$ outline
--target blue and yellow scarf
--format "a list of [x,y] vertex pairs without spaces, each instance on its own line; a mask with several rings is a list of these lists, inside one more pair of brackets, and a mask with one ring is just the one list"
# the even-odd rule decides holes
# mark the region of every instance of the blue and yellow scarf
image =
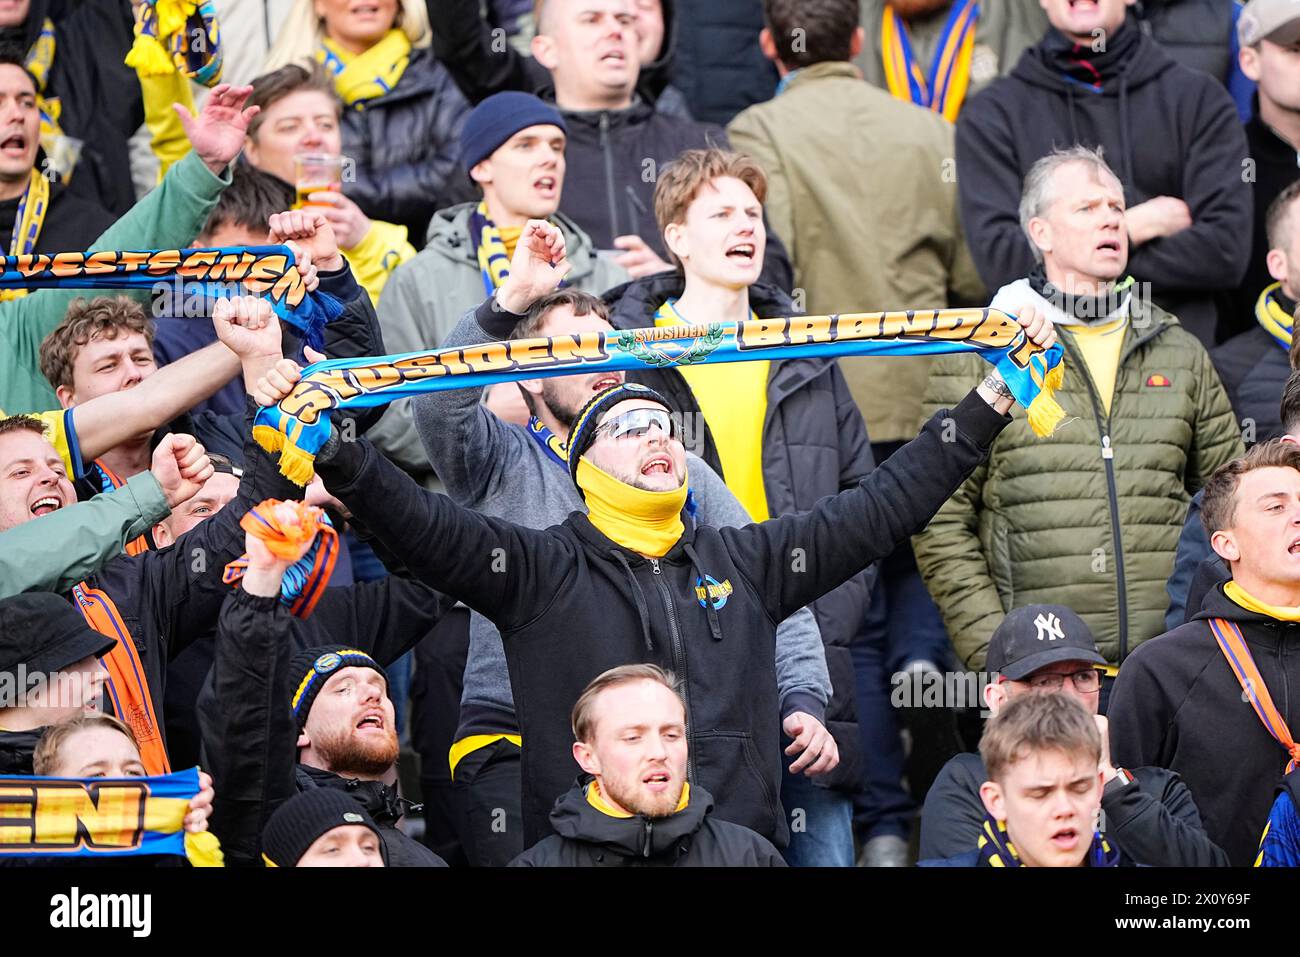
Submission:
[[51,18],[45,18],[38,36],[26,54],[25,65],[35,80],[37,87],[37,106],[40,117],[40,142],[50,169],[64,182],[71,178],[78,154],[70,148],[59,122],[61,114],[61,101],[56,97],[45,96],[57,49],[56,28]]
[[1275,282],[1263,290],[1256,302],[1255,314],[1258,324],[1289,354],[1292,344],[1294,315],[1279,301],[1286,296],[1281,290],[1281,282]]
[[914,56],[906,22],[889,4],[885,4],[881,26],[882,57],[888,90],[894,97],[930,109],[955,123],[969,85],[976,28],[980,13],[978,0],[955,0],[940,37],[928,74],[923,71]]
[[509,276],[510,254],[498,228],[489,216],[486,201],[481,201],[470,217],[469,224],[470,237],[476,259],[479,265],[486,295],[491,296]]
[[252,435],[267,451],[280,454],[281,473],[302,485],[311,479],[315,454],[328,439],[332,428],[327,414],[332,410],[383,406],[397,399],[449,389],[479,387],[520,379],[722,362],[850,355],[891,356],[975,352],[995,366],[1027,413],[1030,426],[1039,435],[1050,435],[1066,414],[1052,397],[1063,381],[1062,346],[1045,351],[1029,340],[1015,318],[991,308],[767,318],[734,323],[649,328],[488,343],[446,350],[357,359],[328,360],[308,366],[293,391],[275,406],[259,409]]
[[[30,173],[29,182],[18,204],[9,246],[9,256],[29,255],[34,252],[41,233],[50,202],[50,183],[35,167]],[[0,301],[7,301],[28,295],[27,289],[0,289]]]
[[190,800],[200,792],[198,768],[153,777],[72,779],[37,776],[0,776],[0,857],[95,858],[166,854],[185,857],[195,866],[224,866],[219,842],[211,832],[185,833],[183,824]]
[[[978,843],[979,867],[1021,867],[1022,863],[1014,845],[1010,842],[1004,822],[998,821],[991,816],[986,816]],[[1086,862],[1089,867],[1114,867],[1119,865],[1119,851],[1111,847],[1100,833],[1095,832]]]
[[164,76],[175,72],[211,88],[220,81],[223,59],[219,27],[215,10],[210,0],[143,0],[136,9],[133,46],[123,62],[143,77]]
[[400,80],[409,62],[411,49],[410,38],[400,29],[391,29],[382,39],[361,54],[351,54],[328,38],[323,38],[315,57],[333,77],[336,91],[349,109],[392,92]]

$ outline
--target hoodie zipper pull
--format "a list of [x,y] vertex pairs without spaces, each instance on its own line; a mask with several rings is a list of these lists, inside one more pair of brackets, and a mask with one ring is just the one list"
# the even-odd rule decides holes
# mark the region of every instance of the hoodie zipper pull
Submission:
[[661,571],[660,564],[658,559],[650,559],[654,575],[661,575]]
[[643,857],[648,859],[651,855],[653,823],[646,819],[644,827],[645,832],[644,835]]
[[1111,460],[1114,458],[1114,454],[1109,435],[1102,435],[1102,458],[1106,460]]

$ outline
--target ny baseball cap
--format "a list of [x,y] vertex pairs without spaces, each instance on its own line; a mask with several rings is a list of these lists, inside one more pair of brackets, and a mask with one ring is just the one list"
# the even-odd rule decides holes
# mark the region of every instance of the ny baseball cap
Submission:
[[1300,40],[1300,0],[1252,0],[1243,8],[1238,21],[1238,39],[1242,47],[1253,46],[1266,39],[1283,46],[1289,46]]
[[1106,659],[1098,653],[1093,635],[1082,619],[1068,607],[1058,605],[1036,604],[1012,610],[994,632],[987,651],[987,668],[1012,680],[1020,680],[1047,665],[1063,661],[1081,661],[1106,666]]

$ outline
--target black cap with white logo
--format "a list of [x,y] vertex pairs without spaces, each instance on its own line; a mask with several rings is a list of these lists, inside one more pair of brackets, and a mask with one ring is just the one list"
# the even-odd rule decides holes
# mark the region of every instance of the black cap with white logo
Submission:
[[1098,653],[1093,635],[1082,619],[1066,606],[1038,604],[1012,610],[993,634],[987,652],[987,668],[1012,680],[1021,680],[1047,665],[1063,661],[1080,661],[1106,666],[1106,659]]

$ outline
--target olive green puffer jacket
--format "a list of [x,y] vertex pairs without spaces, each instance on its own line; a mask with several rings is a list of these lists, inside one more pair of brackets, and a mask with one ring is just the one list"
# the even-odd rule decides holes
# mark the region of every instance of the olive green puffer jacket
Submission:
[[[1108,417],[1067,327],[1057,325],[1067,352],[1063,387],[1056,395],[1068,416],[1052,437],[1035,438],[1022,410],[998,438],[989,457],[913,541],[918,564],[959,655],[970,669],[983,669],[990,635],[1011,608],[1039,602],[1069,605],[1086,620],[1106,660],[1117,665],[1138,643],[1162,633],[1168,578],[1190,498],[1218,466],[1244,453],[1240,433],[1223,387],[1204,347],[1171,316],[1152,304],[1132,304],[1111,409]],[[990,369],[979,356],[960,354],[937,359],[928,381],[924,414],[955,405]]]

